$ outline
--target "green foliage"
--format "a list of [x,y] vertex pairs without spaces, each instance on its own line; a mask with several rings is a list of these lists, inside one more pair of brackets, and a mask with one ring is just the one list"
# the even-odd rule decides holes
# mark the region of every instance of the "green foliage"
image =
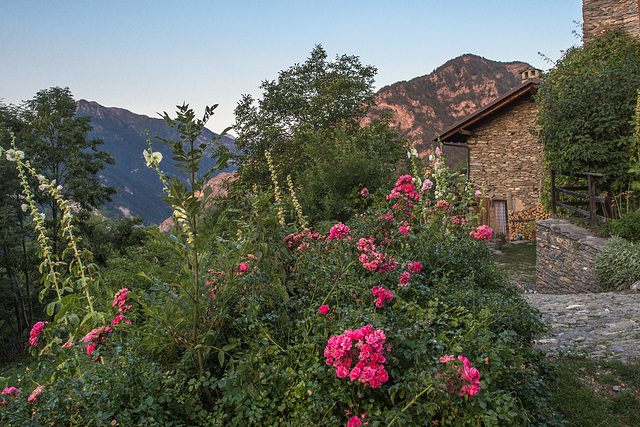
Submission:
[[562,173],[596,172],[606,174],[607,180],[616,194],[627,189],[631,179],[629,171],[632,142],[634,109],[637,99],[637,90],[640,85],[640,41],[615,30],[582,46],[568,49],[540,85],[536,99],[539,109],[537,119],[539,135],[544,146],[544,158],[547,166]]
[[605,289],[612,291],[617,290],[628,289],[636,281],[640,280],[640,245],[636,244],[617,236],[613,236],[607,242],[604,248],[598,255],[595,262],[595,274],[597,282],[601,284]]
[[[108,200],[115,190],[101,185],[97,174],[114,161],[111,156],[98,149],[103,142],[86,137],[91,129],[90,118],[76,116],[76,104],[68,88],[56,87],[38,92],[34,98],[19,107],[0,106],[0,150],[3,154],[0,160],[0,179],[2,183],[0,218],[0,244],[2,248],[0,260],[0,290],[5,295],[12,295],[0,309],[0,318],[3,322],[2,342],[13,343],[3,346],[9,354],[2,354],[0,358],[15,357],[24,349],[22,345],[24,334],[34,323],[66,305],[61,301],[66,288],[77,288],[68,276],[71,270],[78,268],[82,271],[90,265],[80,266],[77,255],[82,249],[65,228],[69,221],[63,215],[71,216],[68,203],[63,208],[62,199],[56,200],[55,195],[74,201],[74,208],[89,212]],[[2,150],[18,150],[29,159],[22,176]],[[51,253],[47,256],[50,263],[39,270],[37,251],[44,238],[49,240]],[[29,218],[30,214],[42,219],[40,229],[35,229]],[[51,274],[44,277],[44,290],[38,279],[43,269],[50,269]],[[61,285],[55,297],[47,294],[45,289]],[[39,295],[49,308],[43,311],[37,301]],[[68,302],[75,297],[68,296]]]
[[[24,349],[22,338],[24,331],[34,323],[34,319],[39,313],[37,301],[37,258],[33,244],[33,228],[28,220],[28,214],[21,209],[22,200],[20,198],[20,181],[15,164],[6,160],[5,153],[0,156],[0,181],[3,185],[0,189],[0,293],[5,296],[0,303],[0,363],[17,358],[23,353]],[[15,109],[0,104],[0,147],[11,147],[13,134],[20,133],[24,125]],[[16,148],[25,149],[21,143]]]
[[390,125],[386,117],[363,126],[359,125],[373,101],[375,67],[362,65],[358,57],[344,55],[329,61],[323,48],[318,45],[312,51],[307,61],[280,72],[277,80],[262,82],[263,97],[256,102],[250,95],[245,95],[235,110],[236,118],[235,130],[238,134],[231,160],[238,167],[237,180],[231,183],[231,196],[239,197],[253,190],[254,186],[261,190],[269,189],[272,181],[263,153],[269,152],[275,165],[285,173],[277,180],[282,183],[290,176],[303,207],[313,223],[328,219],[336,220],[348,217],[347,211],[355,205],[354,193],[364,187],[376,189],[391,182],[391,171],[403,155],[406,143]]
[[[207,108],[204,120],[197,120],[186,105],[170,123],[180,130],[181,141],[169,141],[176,159],[189,178],[188,186],[161,173],[160,157],[150,149],[144,153],[148,163],[161,174],[178,229],[174,236],[154,232],[141,248],[128,250],[134,263],[117,272],[122,259],[111,264],[105,277],[116,285],[113,289],[83,286],[81,265],[74,264],[75,289],[64,282],[55,282],[69,308],[43,329],[37,349],[40,357],[38,367],[17,378],[6,379],[6,386],[21,385],[24,393],[0,406],[0,419],[4,424],[135,425],[344,425],[353,414],[365,414],[370,425],[560,425],[550,403],[553,375],[543,355],[532,349],[532,338],[544,328],[536,313],[494,264],[484,244],[470,235],[475,214],[470,214],[471,188],[462,178],[447,171],[438,153],[426,170],[411,157],[412,166],[434,185],[425,192],[416,190],[417,180],[402,175],[387,201],[383,191],[371,200],[369,210],[348,223],[349,229],[338,223],[328,236],[281,223],[285,201],[272,202],[273,193],[258,190],[242,199],[242,211],[219,212],[215,222],[201,221],[209,194],[196,176],[203,147],[193,145],[212,110]],[[326,348],[330,338],[369,325],[385,341],[376,359],[388,375],[377,387],[337,376],[336,367],[327,366]],[[102,340],[80,338],[93,323],[104,328],[124,303],[128,323],[112,324]],[[478,393],[464,393],[463,359],[439,360],[448,355],[468,358],[466,375],[476,375]],[[136,266],[144,270],[127,283],[131,291],[124,300],[114,299],[115,291]],[[93,303],[92,314],[84,323],[71,315],[84,309],[85,299]],[[380,303],[373,291],[378,287],[390,291],[392,298]],[[25,398],[36,386],[45,386],[36,403]],[[365,266],[376,251],[387,265]],[[370,343],[354,343],[363,358]]]
[[126,218],[110,219],[84,212],[80,212],[74,219],[74,224],[78,233],[83,237],[81,243],[82,247],[92,252],[94,262],[102,267],[106,265],[107,261],[112,257],[124,255],[128,248],[141,246],[149,236],[145,229],[141,226],[144,220],[140,217],[134,218]]
[[405,152],[402,145],[390,142],[396,138],[395,131],[391,130],[387,121],[375,121],[369,126],[348,132],[344,126],[334,128],[329,132],[318,132],[310,131],[298,136],[304,145],[305,158],[314,159],[308,169],[301,173],[298,182],[301,188],[298,192],[303,211],[308,213],[310,222],[315,225],[323,221],[347,221],[353,214],[355,209],[363,210],[368,205],[360,193],[365,187],[372,193],[389,185],[393,176],[396,165]]
[[[98,149],[103,142],[97,139],[90,139],[86,136],[91,130],[90,117],[75,115],[76,103],[68,88],[53,87],[49,89],[40,91],[30,100],[26,102],[21,111],[22,119],[27,125],[19,137],[27,142],[25,152],[32,162],[33,166],[50,181],[63,186],[63,196],[77,203],[84,209],[96,209],[106,201],[111,201],[110,196],[115,193],[115,188],[102,186],[98,180],[97,174],[108,165],[116,162],[109,154]],[[39,202],[46,204],[51,211],[54,221],[58,216],[57,204],[46,194]]]
[[606,229],[609,234],[617,236],[634,243],[640,242],[640,210],[635,211],[629,211],[624,214],[617,220],[608,220],[605,224]]

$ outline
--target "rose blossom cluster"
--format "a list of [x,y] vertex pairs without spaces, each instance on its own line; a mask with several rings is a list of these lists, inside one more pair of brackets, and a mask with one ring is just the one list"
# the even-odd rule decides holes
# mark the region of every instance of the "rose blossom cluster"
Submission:
[[[472,366],[466,357],[459,355],[457,359],[463,362],[463,366],[456,366],[458,373],[458,379],[463,381],[464,383],[457,395],[463,396],[466,394],[468,397],[476,395],[480,389],[480,375],[477,369]],[[441,363],[445,364],[456,359],[452,355],[446,355],[439,359]]]
[[409,284],[409,280],[411,277],[411,276],[410,272],[405,271],[402,275],[398,284],[398,287],[405,287]]
[[372,294],[376,297],[375,303],[376,307],[381,308],[383,307],[386,301],[392,301],[393,297],[392,292],[388,290],[383,287],[374,286],[372,289]]
[[359,256],[359,260],[362,264],[364,268],[370,271],[387,272],[393,271],[397,265],[397,261],[391,257],[387,259],[387,255],[376,251],[372,251],[369,253],[363,253]]
[[249,267],[247,263],[245,262],[241,262],[237,268],[236,270],[238,274],[238,275],[242,275],[245,271],[249,270]]
[[386,196],[386,200],[389,200],[393,198],[413,199],[419,202],[420,198],[419,192],[418,194],[413,183],[413,178],[409,175],[403,175],[396,181],[396,186],[389,195]]
[[38,344],[38,338],[40,334],[41,334],[43,329],[48,322],[37,322],[33,327],[31,331],[30,332],[29,344],[33,346],[37,346]]
[[412,263],[407,264],[409,271],[404,271],[399,281],[398,286],[402,288],[408,286],[410,278],[411,278],[411,273],[416,274],[420,272],[422,268],[422,266],[420,262],[417,261]]
[[90,331],[83,339],[87,350],[87,354],[91,355],[96,348],[98,344],[103,344],[106,340],[107,336],[111,333],[112,329],[113,328],[109,327],[101,326]]
[[126,288],[121,289],[115,294],[112,306],[114,307],[118,307],[118,313],[124,313],[133,307],[126,304],[127,296],[126,296],[130,291]]
[[413,273],[418,273],[421,271],[422,267],[421,263],[417,261],[416,262],[410,263],[407,266],[410,272]]
[[[346,330],[343,335],[334,336],[330,338],[324,352],[327,365],[336,367],[336,375],[340,378],[349,377],[351,381],[358,381],[373,388],[378,388],[389,379],[383,364],[387,361],[383,353],[383,348],[386,337],[382,330],[373,330],[372,325],[366,325],[356,330]],[[355,366],[351,369],[352,362],[357,359]]]
[[130,325],[132,324],[131,321],[127,320],[124,315],[119,315],[114,318],[115,319],[111,322],[111,326],[114,326],[119,324],[122,322],[123,322]]
[[321,237],[319,233],[311,233],[310,229],[305,229],[301,232],[287,235],[284,239],[284,242],[287,246],[290,249],[298,251],[310,247],[309,241],[307,239],[317,240]]
[[368,239],[362,238],[359,239],[356,246],[358,251],[363,252],[369,252],[376,249],[375,240],[373,236],[370,236]]
[[[20,393],[20,390],[15,387],[8,387],[3,389],[3,390],[0,394],[3,395],[7,395],[12,398],[14,398],[14,399],[18,397]],[[0,399],[0,404],[6,404],[7,400],[3,399],[1,401]]]
[[444,210],[448,210],[450,206],[451,205],[447,202],[443,200],[439,200],[436,204],[435,207]]
[[493,231],[491,228],[486,225],[482,225],[478,227],[477,227],[476,231],[471,231],[470,234],[472,236],[479,240],[487,241],[491,238]]
[[339,239],[343,237],[347,234],[348,234],[350,230],[349,227],[340,222],[339,223],[334,225],[331,229],[330,231],[329,240]]
[[[357,427],[361,425],[366,425],[370,424],[367,422],[363,422],[366,416],[366,413],[363,413],[360,419],[357,415],[353,415],[347,423],[347,427]],[[349,414],[349,411],[346,412]]]
[[398,229],[399,232],[406,238],[411,230],[411,228],[409,225],[407,221],[404,221],[404,225],[401,225]]
[[451,222],[454,224],[460,225],[464,226],[466,223],[466,219],[455,216],[452,216],[451,218]]
[[361,195],[363,198],[367,198],[369,196],[369,192],[367,188],[363,188],[362,192],[361,190]]

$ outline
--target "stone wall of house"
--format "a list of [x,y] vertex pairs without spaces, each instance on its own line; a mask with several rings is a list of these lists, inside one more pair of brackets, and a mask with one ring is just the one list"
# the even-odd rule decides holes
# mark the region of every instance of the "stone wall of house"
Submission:
[[[514,103],[510,109],[474,129],[467,142],[469,147],[469,176],[476,189],[486,188],[485,196],[491,200],[506,200],[508,211],[520,211],[535,208],[539,198],[539,190],[543,176],[541,159],[543,148],[538,139],[530,131],[534,124],[537,109],[532,99],[526,98]],[[494,227],[495,223],[491,212],[489,225]]]
[[600,35],[608,29],[619,28],[625,32],[634,36],[640,38],[640,26],[638,8],[638,0],[583,0],[582,15],[583,13],[583,41],[586,43]]
[[602,250],[606,242],[603,238],[592,237],[590,230],[574,225],[563,219],[548,219],[536,222],[537,250],[536,272],[537,276],[537,291],[541,293],[558,294],[566,294],[590,292],[602,292],[603,290],[595,281],[594,269],[596,257]]

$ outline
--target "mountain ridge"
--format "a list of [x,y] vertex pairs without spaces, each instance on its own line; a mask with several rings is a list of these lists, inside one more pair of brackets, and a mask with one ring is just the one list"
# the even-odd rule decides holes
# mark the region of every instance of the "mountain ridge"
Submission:
[[531,65],[522,61],[503,62],[490,60],[474,54],[464,54],[446,62],[428,74],[405,81],[400,81],[380,88],[375,97],[375,105],[370,111],[363,123],[367,123],[387,112],[393,113],[392,125],[400,131],[401,136],[409,137],[419,152],[423,152],[432,145],[431,141],[435,138],[436,134],[454,123],[480,109],[521,83],[520,72]]
[[[104,144],[100,149],[109,153],[116,159],[116,165],[109,165],[98,175],[104,185],[112,185],[118,189],[118,193],[113,196],[113,201],[102,206],[107,213],[125,217],[138,216],[145,218],[145,224],[161,224],[171,213],[171,208],[161,200],[165,195],[162,190],[163,186],[154,170],[147,167],[142,152],[149,148],[146,131],[150,135],[154,150],[162,153],[164,159],[160,165],[164,173],[172,177],[183,177],[173,164],[171,149],[165,144],[153,138],[157,136],[166,139],[177,139],[178,135],[162,118],[153,118],[118,107],[103,107],[97,101],[77,100],[77,115],[92,116],[91,125],[93,129],[87,137],[103,139]],[[206,128],[197,142],[207,144],[220,136]],[[201,167],[203,171],[211,169],[215,164],[215,159],[204,157]],[[234,146],[233,138],[224,135],[221,139],[222,144],[230,148]]]
[[[376,104],[362,122],[365,124],[387,112],[392,112],[394,116],[391,123],[402,135],[410,138],[421,155],[432,145],[432,140],[437,133],[488,104],[521,83],[520,72],[531,65],[521,61],[499,62],[471,54],[465,54],[446,62],[428,74],[382,87],[375,95]],[[101,138],[105,142],[101,149],[110,153],[116,160],[116,164],[107,166],[100,174],[101,181],[106,185],[113,185],[119,191],[104,208],[108,213],[124,216],[143,216],[146,224],[160,224],[171,216],[171,209],[163,201],[162,185],[154,170],[147,168],[142,153],[149,147],[146,133],[166,139],[176,139],[177,133],[161,118],[154,118],[117,107],[104,107],[97,102],[82,99],[77,102],[77,114],[92,116],[90,138]],[[169,147],[152,139],[153,151],[161,151],[164,159],[160,166],[167,175],[182,178],[181,174],[172,166],[171,151]],[[445,152],[449,158],[448,164],[452,165],[462,160],[466,154],[459,150],[451,149]],[[208,143],[219,136],[205,127],[197,143]],[[215,159],[204,158],[201,169],[207,170],[215,166]],[[223,135],[221,142],[231,150],[234,146],[234,138]],[[222,172],[232,172],[228,169]]]

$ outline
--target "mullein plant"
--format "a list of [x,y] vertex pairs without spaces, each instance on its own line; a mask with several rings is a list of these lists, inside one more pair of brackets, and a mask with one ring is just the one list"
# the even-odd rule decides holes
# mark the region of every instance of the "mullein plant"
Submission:
[[297,198],[295,191],[294,185],[292,180],[291,175],[287,175],[287,180],[288,186],[290,191],[291,199],[296,215],[298,219],[299,223],[303,230],[307,228],[306,220],[303,214],[302,208]]
[[[183,293],[178,298],[191,302],[191,306],[177,305],[183,310],[191,311],[191,331],[188,349],[195,357],[200,375],[205,376],[204,355],[200,321],[202,300],[206,297],[203,267],[203,257],[212,237],[201,234],[200,215],[209,203],[212,189],[206,185],[216,172],[225,167],[229,158],[228,152],[219,157],[215,166],[210,170],[200,174],[201,161],[208,151],[211,145],[198,142],[204,127],[213,114],[217,105],[206,108],[202,119],[196,119],[195,112],[186,104],[177,107],[176,118],[172,118],[165,112],[162,116],[166,123],[179,134],[178,140],[174,141],[156,137],[171,148],[176,167],[187,176],[186,185],[181,179],[168,176],[161,171],[159,165],[162,160],[161,153],[152,151],[152,145],[143,153],[148,166],[156,171],[163,183],[166,196],[163,200],[171,205],[175,225],[179,226],[186,235],[186,244],[179,243],[176,238],[158,233],[156,237],[164,239],[184,261],[184,274],[177,288]],[[223,135],[231,128],[227,128],[220,134]]]
[[[22,206],[22,210],[30,212],[35,226],[39,248],[39,254],[43,260],[39,268],[43,275],[44,288],[39,295],[41,301],[51,292],[55,293],[55,299],[46,306],[46,314],[53,317],[54,323],[95,326],[105,321],[105,314],[95,310],[93,293],[97,290],[98,280],[96,266],[92,262],[92,254],[88,251],[79,249],[78,238],[74,233],[74,228],[72,224],[73,213],[71,203],[62,197],[62,186],[38,173],[21,151],[15,149],[15,138],[13,138],[13,148],[6,151],[5,156],[8,161],[16,162],[25,202]],[[60,259],[52,250],[51,238],[57,238],[57,236],[50,237],[45,226],[45,214],[40,211],[29,181],[30,176],[37,179],[39,191],[50,194],[61,209],[61,238],[65,240],[67,246]],[[78,315],[83,315],[82,321]],[[63,274],[66,270],[70,274]]]
[[284,209],[282,205],[283,201],[280,191],[280,188],[278,183],[276,170],[269,152],[265,150],[265,156],[267,163],[271,176],[272,181],[274,185],[274,193],[276,205],[278,205],[278,212],[279,222],[283,229],[286,225],[285,218]]

